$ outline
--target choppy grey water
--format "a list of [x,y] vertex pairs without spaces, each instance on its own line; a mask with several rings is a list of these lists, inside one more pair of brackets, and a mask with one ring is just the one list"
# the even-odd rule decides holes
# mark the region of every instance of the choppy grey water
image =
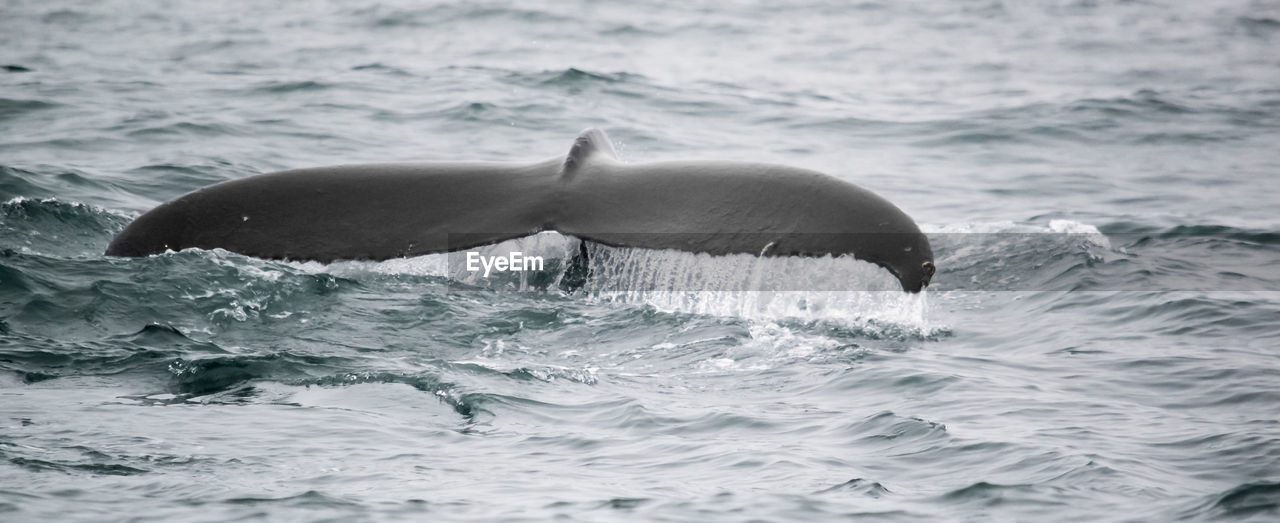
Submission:
[[[1280,154],[1280,4],[1261,1],[801,2],[473,2],[14,2],[0,7],[0,520],[445,519],[787,521],[870,514],[884,519],[1065,520],[1274,519],[1280,512]],[[100,255],[130,218],[167,199],[213,183],[286,168],[345,163],[458,159],[525,160],[564,154],[579,129],[607,128],[627,161],[702,158],[775,162],[821,170],[870,188],[904,208],[932,235],[939,272],[927,292],[682,293],[680,288],[603,292],[466,290],[431,257],[375,263],[281,263],[198,249],[134,260]],[[632,260],[679,273],[725,262],[686,255],[630,252]],[[788,269],[814,281],[831,278],[830,259]]]

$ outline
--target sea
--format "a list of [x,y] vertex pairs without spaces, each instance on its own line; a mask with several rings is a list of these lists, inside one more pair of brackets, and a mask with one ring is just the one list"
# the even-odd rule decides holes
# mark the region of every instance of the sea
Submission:
[[[1272,0],[879,0],[380,1],[5,0],[0,5],[0,513],[2,521],[1173,521],[1280,520],[1280,4]],[[548,232],[514,244],[548,259],[543,271],[481,281],[432,256],[384,261],[271,261],[213,248],[126,259],[102,255],[113,236],[148,208],[205,186],[285,169],[338,164],[458,160],[533,161],[565,155],[580,130],[605,129],[625,162],[700,159],[775,163],[820,171],[874,191],[907,212],[930,237],[938,272],[924,293],[904,293],[888,272],[847,257],[762,259],[590,245],[593,279],[578,287],[560,285],[576,240]],[[760,289],[733,284],[749,275]]]

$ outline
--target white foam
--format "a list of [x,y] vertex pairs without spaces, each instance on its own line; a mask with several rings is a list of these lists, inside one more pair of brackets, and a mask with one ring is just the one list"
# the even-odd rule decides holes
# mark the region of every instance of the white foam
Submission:
[[63,201],[55,197],[39,198],[33,198],[22,196],[15,196],[2,204],[7,207],[20,206],[24,203],[29,202],[51,205],[64,205],[74,209],[85,209],[94,213],[107,214],[127,219],[131,219],[136,216],[130,214],[85,203],[76,201]]
[[598,246],[591,251],[591,277],[584,289],[590,300],[647,305],[661,311],[767,320],[789,318],[810,321],[832,321],[847,324],[890,323],[924,329],[927,306],[922,294],[903,293],[899,282],[886,270],[875,265],[851,258],[758,257],[749,255],[714,256],[666,250],[623,249]]
[[[831,321],[849,325],[890,324],[924,330],[927,307],[923,294],[905,294],[895,276],[879,266],[849,257],[760,257],[746,254],[715,256],[678,251],[612,247],[588,243],[590,277],[581,291],[589,301],[645,305],[661,311],[768,320],[788,318],[809,321]],[[327,273],[351,279],[373,274],[447,277],[459,283],[502,290],[529,291],[527,272],[502,278],[486,278],[479,272],[467,271],[463,252],[378,261],[347,261],[324,264],[313,262],[288,262],[295,269],[310,273]],[[565,271],[578,249],[578,239],[549,232],[470,249],[488,257],[516,251],[547,259],[547,270]]]
[[430,254],[408,258],[397,258],[381,261],[339,261],[326,264],[312,261],[306,262],[291,261],[286,263],[301,271],[312,274],[326,273],[345,278],[355,278],[371,274],[421,276],[447,276],[447,256],[443,254]]
[[941,225],[935,224],[922,224],[920,228],[926,234],[938,235],[955,234],[1062,234],[1083,236],[1086,242],[1107,249],[1111,249],[1111,244],[1105,235],[1094,225],[1066,219],[1052,219],[1047,225],[1031,223],[1016,223],[1011,221],[971,222]]
[[983,234],[1006,233],[1052,233],[1101,235],[1099,229],[1093,225],[1066,219],[1051,219],[1048,225],[1032,223],[1016,223],[1012,221],[970,222],[951,224],[921,224],[920,229],[927,234],[957,234],[970,233]]

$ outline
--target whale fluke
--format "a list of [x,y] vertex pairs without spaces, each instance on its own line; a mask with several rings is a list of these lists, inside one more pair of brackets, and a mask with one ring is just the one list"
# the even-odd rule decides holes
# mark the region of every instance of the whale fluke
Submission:
[[298,169],[254,176],[206,187],[163,204],[137,218],[111,242],[107,256],[142,256],[193,247],[224,249],[255,257],[328,262],[341,259],[376,260],[462,250],[550,230],[609,245],[685,251],[718,255],[743,253],[764,256],[853,256],[891,270],[906,291],[917,292],[928,285],[934,271],[931,247],[914,222],[893,204],[862,188],[818,172],[779,165],[740,162],[682,161],[629,164],[620,161],[604,131],[588,129],[579,135],[566,156],[534,163],[462,162],[351,165]]

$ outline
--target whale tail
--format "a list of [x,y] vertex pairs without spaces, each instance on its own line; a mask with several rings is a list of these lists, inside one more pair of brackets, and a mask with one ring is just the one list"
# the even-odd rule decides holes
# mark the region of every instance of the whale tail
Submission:
[[210,186],[161,205],[136,219],[112,241],[105,254],[115,256],[142,256],[193,247],[219,248],[262,258],[328,261],[343,259],[375,260],[462,250],[550,230],[607,245],[705,253],[768,256],[851,256],[888,268],[900,281],[904,290],[916,292],[928,284],[933,273],[932,253],[927,239],[905,213],[870,191],[821,173],[779,165],[702,161],[623,164],[605,132],[590,128],[579,135],[565,157],[529,164],[482,162],[352,165],[301,169],[260,175]]

